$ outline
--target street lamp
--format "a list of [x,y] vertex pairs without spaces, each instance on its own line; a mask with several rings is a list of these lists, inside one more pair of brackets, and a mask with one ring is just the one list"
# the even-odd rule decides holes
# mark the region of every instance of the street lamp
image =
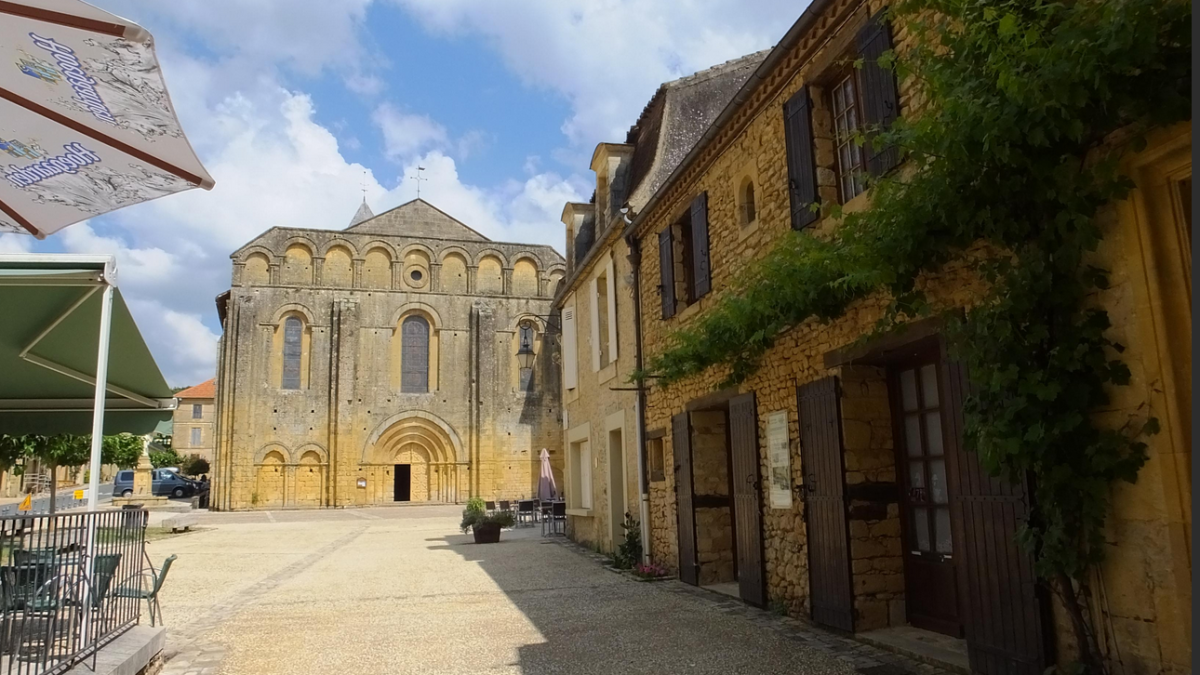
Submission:
[[536,356],[532,343],[533,332],[532,327],[526,325],[522,325],[520,331],[520,342],[519,349],[516,355],[517,357],[519,366],[522,371],[528,370],[532,370]]

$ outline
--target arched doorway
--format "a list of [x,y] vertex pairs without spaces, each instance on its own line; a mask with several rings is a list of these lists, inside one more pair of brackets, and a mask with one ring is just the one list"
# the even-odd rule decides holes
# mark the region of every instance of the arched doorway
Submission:
[[278,508],[283,506],[285,478],[284,469],[287,460],[279,450],[272,450],[265,455],[258,467],[257,472],[256,489],[252,499],[253,505],[259,508]]
[[360,469],[368,484],[361,501],[369,503],[418,502],[457,502],[460,492],[466,495],[468,474],[465,462],[459,462],[459,451],[456,434],[443,423],[427,415],[418,413],[395,420],[384,428],[367,447]]

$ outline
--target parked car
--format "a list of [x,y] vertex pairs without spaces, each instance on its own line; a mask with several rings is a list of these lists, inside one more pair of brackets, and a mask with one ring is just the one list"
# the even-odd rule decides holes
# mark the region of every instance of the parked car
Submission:
[[[198,491],[197,483],[167,469],[155,469],[152,473],[152,494],[156,496],[168,496],[178,498],[191,496]],[[123,470],[118,472],[114,480],[113,496],[127,497],[133,495],[133,482],[134,470]]]

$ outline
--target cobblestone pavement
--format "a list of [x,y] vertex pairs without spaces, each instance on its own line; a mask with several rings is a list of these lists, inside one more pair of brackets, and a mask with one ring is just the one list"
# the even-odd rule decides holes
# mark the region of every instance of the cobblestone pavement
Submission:
[[641,583],[605,568],[600,557],[559,537],[543,539],[537,527],[504,532],[501,544],[480,546],[457,532],[458,507],[414,506],[340,511],[204,514],[198,532],[148,543],[154,559],[179,554],[161,597],[169,632],[163,675],[202,675],[466,673],[542,675],[628,673],[802,673],[814,675],[926,675],[941,675],[942,671],[809,626],[676,581]]

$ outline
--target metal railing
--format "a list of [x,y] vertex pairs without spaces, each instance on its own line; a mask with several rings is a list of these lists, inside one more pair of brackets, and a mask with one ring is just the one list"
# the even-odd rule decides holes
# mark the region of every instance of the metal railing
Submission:
[[139,621],[138,591],[148,588],[144,570],[147,512],[143,510],[107,511],[0,518],[0,675],[54,675],[90,658],[94,668],[97,651]]

